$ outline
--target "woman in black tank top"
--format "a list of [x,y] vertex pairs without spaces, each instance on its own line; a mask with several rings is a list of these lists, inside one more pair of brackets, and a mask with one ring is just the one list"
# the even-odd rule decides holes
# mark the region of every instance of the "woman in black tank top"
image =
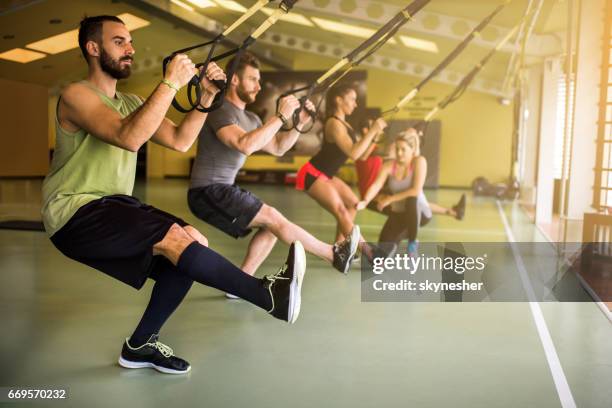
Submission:
[[335,216],[337,223],[337,240],[341,240],[350,234],[356,213],[356,205],[359,201],[356,195],[348,185],[336,176],[339,169],[349,158],[357,160],[367,151],[377,135],[381,134],[386,126],[385,121],[381,118],[376,120],[368,133],[358,140],[352,127],[347,123],[346,119],[354,110],[357,106],[357,93],[351,86],[341,85],[330,89],[326,97],[326,114],[327,118],[324,128],[324,135],[321,150],[307,163],[300,170],[297,178],[296,189],[304,190],[324,208]]

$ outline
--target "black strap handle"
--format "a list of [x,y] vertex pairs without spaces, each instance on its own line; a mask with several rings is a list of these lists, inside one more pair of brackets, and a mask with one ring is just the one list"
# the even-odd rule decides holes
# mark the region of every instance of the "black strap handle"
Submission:
[[[186,108],[180,105],[176,97],[172,100],[172,106],[180,112],[185,113],[191,112],[195,109],[201,112],[210,112],[215,110],[222,106],[228,87],[228,82],[232,77],[237,67],[237,63],[246,49],[257,40],[253,35],[249,35],[238,48],[237,48],[214,57],[214,52],[217,46],[226,36],[222,33],[210,41],[181,49],[174,52],[163,60],[162,64],[163,76],[166,72],[167,65],[177,54],[187,52],[197,48],[211,46],[206,59],[203,63],[196,64],[196,68],[201,69],[201,74],[193,76],[187,85],[187,96],[190,107]],[[213,84],[219,89],[211,106],[207,108],[200,105],[200,100],[202,93],[201,83],[202,75],[206,75],[206,71],[211,61],[217,61],[236,54],[235,62],[226,73],[226,81],[212,80]],[[279,6],[285,13],[289,12],[298,0],[282,0]]]
[[[189,82],[187,86],[187,95],[190,108],[185,108],[178,102],[177,97],[173,98],[172,106],[180,112],[185,113],[191,112],[198,107],[202,92],[200,84],[201,76],[196,74]],[[162,69],[164,77],[166,72],[168,63],[178,54],[187,52],[197,48],[211,46],[205,62],[196,65],[197,68],[203,67],[203,75],[205,75],[206,70],[213,57],[216,46],[224,39],[223,35],[219,35],[214,39],[208,42],[181,49],[174,52],[163,60],[162,65]],[[226,87],[225,81],[215,81],[215,85],[221,90],[216,94],[219,95]],[[215,102],[223,99],[215,97]],[[208,108],[198,108],[201,109],[210,109]]]
[[[293,113],[291,119],[293,123],[285,123],[281,128],[282,131],[288,131],[295,130],[302,134],[308,133],[314,126],[323,98],[321,98],[315,107],[315,110],[308,109],[306,106],[306,101],[310,99],[314,89],[314,85],[309,85],[304,87],[292,89],[281,94],[276,101],[276,111],[278,112],[280,105],[280,100],[290,95],[294,95],[303,91],[308,90],[307,94],[299,98],[300,105]],[[301,129],[296,128],[300,121],[300,114],[302,110],[306,111],[311,118],[308,126]]]

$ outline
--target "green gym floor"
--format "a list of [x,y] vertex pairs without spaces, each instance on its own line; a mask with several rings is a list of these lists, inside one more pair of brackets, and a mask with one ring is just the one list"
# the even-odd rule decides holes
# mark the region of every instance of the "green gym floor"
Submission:
[[[52,406],[89,407],[412,407],[612,407],[612,324],[595,303],[362,303],[360,299],[360,272],[356,264],[347,277],[310,255],[303,293],[301,318],[292,326],[269,317],[266,313],[242,301],[227,301],[218,291],[196,284],[161,332],[161,339],[194,366],[190,374],[183,376],[162,375],[152,370],[125,370],[115,363],[124,338],[130,334],[148,301],[150,282],[139,292],[68,259],[55,249],[44,233],[0,230],[1,387],[28,388],[68,388],[69,398]],[[468,193],[467,216],[463,222],[438,216],[420,232],[420,241],[545,241],[517,205],[503,202],[501,212],[494,199],[474,198]],[[136,189],[139,197],[190,222],[207,236],[211,247],[239,265],[249,241],[235,241],[194,218],[186,205],[187,180],[158,180]],[[277,186],[247,186],[269,204],[277,207],[290,219],[328,242],[334,237],[334,219],[303,193]],[[0,181],[0,218],[17,214],[36,217],[39,210],[40,181]],[[357,217],[366,238],[376,238],[384,217],[366,210]],[[287,247],[279,243],[258,273],[275,272],[284,260]],[[429,200],[445,205],[454,203],[461,192],[456,190],[428,191]],[[520,267],[509,263],[509,271],[518,274]],[[36,406],[32,403],[15,402],[16,407]]]

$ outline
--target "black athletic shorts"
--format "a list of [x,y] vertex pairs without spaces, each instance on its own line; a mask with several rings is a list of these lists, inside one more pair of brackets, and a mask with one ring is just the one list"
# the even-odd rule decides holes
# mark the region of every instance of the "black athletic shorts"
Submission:
[[188,204],[193,214],[207,223],[235,238],[245,237],[252,231],[248,226],[264,204],[260,199],[250,192],[235,185],[216,183],[203,187],[193,188],[188,191]]
[[111,195],[88,203],[81,207],[67,223],[51,237],[52,243],[67,257],[87,265],[121,281],[139,290],[151,274],[155,274],[155,269],[162,266],[165,259],[161,256],[153,256],[152,249],[153,245],[161,241],[173,223],[183,226],[189,225],[179,218],[146,204],[133,197],[124,195]]

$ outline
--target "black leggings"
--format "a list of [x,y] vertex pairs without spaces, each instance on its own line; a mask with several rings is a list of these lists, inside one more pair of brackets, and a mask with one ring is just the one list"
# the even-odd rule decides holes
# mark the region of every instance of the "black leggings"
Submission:
[[197,242],[193,242],[182,253],[176,267],[165,259],[160,259],[160,265],[150,277],[156,280],[149,303],[142,317],[140,322],[130,339],[131,347],[137,347],[145,343],[152,334],[157,334],[165,322],[182,301],[192,285],[193,281],[236,295],[266,310],[271,309],[271,299],[268,291],[263,284],[262,280],[247,274],[218,254]]
[[431,218],[424,216],[419,210],[417,203],[417,197],[408,197],[405,201],[405,210],[402,212],[397,212],[389,211],[385,213],[389,216],[381,231],[379,238],[379,243],[387,242],[388,243],[396,243],[406,238],[410,241],[415,241],[418,233],[418,228],[427,224]]

